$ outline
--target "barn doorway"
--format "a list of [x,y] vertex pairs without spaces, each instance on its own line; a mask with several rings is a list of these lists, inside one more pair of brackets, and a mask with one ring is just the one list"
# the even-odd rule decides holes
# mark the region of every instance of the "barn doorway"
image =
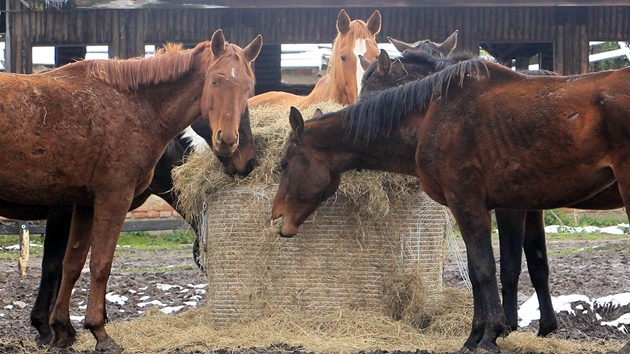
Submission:
[[545,70],[554,71],[553,42],[529,42],[527,43],[481,43],[480,46],[482,50],[486,52],[496,60],[500,64],[519,70]]

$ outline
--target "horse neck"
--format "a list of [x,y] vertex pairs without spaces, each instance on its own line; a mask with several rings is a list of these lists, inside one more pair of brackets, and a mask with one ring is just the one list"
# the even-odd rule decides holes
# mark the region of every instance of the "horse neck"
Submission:
[[314,141],[314,146],[331,154],[330,160],[334,165],[341,172],[357,169],[375,170],[417,176],[415,164],[415,154],[417,146],[417,137],[415,124],[401,126],[386,137],[380,137],[368,143],[362,142],[354,142],[347,138],[347,129],[343,121],[343,114],[321,120],[310,128]]
[[156,116],[156,128],[160,130],[160,133],[170,141],[202,115],[199,98],[202,94],[204,82],[198,79],[204,75],[198,70],[192,70],[180,79],[170,83],[165,83],[153,86],[147,86],[138,90],[140,95],[152,103],[155,108]]

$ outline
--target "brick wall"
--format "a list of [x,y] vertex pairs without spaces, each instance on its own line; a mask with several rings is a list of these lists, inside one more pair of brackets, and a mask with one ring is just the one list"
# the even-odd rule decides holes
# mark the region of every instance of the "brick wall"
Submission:
[[180,216],[172,207],[159,197],[152,195],[147,200],[143,205],[132,211],[127,214],[127,219],[140,219],[163,218],[175,218]]

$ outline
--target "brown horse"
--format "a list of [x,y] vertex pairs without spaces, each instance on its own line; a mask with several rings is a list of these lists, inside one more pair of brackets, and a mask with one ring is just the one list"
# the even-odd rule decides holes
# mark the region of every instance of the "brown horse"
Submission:
[[54,334],[53,345],[67,347],[74,339],[70,333],[69,302],[73,287],[80,274],[90,248],[90,289],[84,325],[91,331],[97,342],[96,350],[122,350],[105,331],[104,297],[118,235],[133,199],[148,187],[156,164],[169,142],[180,132],[200,116],[208,119],[214,135],[213,148],[222,155],[233,152],[237,145],[238,120],[245,109],[248,93],[253,87],[254,79],[250,64],[259,53],[263,38],[259,36],[244,49],[225,41],[222,31],[217,30],[210,41],[202,42],[191,50],[144,59],[93,61],[81,61],[38,75],[1,74],[0,122],[2,147],[0,161],[5,168],[0,173],[0,198],[12,202],[43,205],[74,205],[70,235],[63,263],[63,275],[58,297],[50,319]]
[[[518,283],[521,272],[522,250],[524,251],[531,280],[537,295],[540,309],[539,336],[545,336],[558,328],[549,288],[549,269],[545,243],[543,216],[541,211],[526,211],[497,208],[495,212],[499,234],[500,252],[500,275],[502,286],[502,304],[506,317],[506,329],[508,333],[517,329],[518,325]],[[382,51],[378,59],[367,68],[363,80],[361,97],[372,95],[376,91],[398,86],[425,77],[457,62],[472,57],[465,54],[457,54],[440,60],[441,55],[429,46],[426,51],[422,48],[407,50],[396,60],[391,61],[386,51]],[[594,197],[590,199],[592,208],[619,208],[620,197],[614,199]],[[527,71],[528,75],[553,75],[553,73],[544,71]],[[414,154],[417,142],[407,141],[410,145],[406,147],[410,154]],[[608,189],[614,188],[613,193],[619,194],[615,185]]]
[[[42,262],[42,273],[36,299],[30,314],[30,323],[38,331],[37,341],[38,345],[48,344],[52,339],[52,330],[48,322],[51,310],[56,298],[62,275],[62,264],[69,236],[72,213],[72,206],[58,206],[52,207],[18,204],[0,200],[0,216],[23,220],[34,220],[47,219]],[[201,261],[202,230],[197,217],[187,217],[187,211],[182,209],[178,201],[178,194],[173,191],[173,180],[171,175],[174,168],[183,164],[188,154],[195,150],[208,148],[212,135],[207,120],[200,118],[182,133],[175,139],[170,142],[157,164],[150,184],[146,191],[135,197],[130,207],[131,211],[143,204],[150,195],[159,196],[187,220],[191,220],[190,225],[196,235],[193,247],[193,258],[200,270],[205,271],[205,266]],[[249,117],[249,111],[247,108],[241,119],[239,131],[240,135],[238,152],[228,157],[220,157],[224,172],[230,175],[238,174],[246,175],[254,168],[256,153]],[[69,332],[74,336],[74,328],[69,328]]]
[[379,11],[375,11],[366,22],[359,20],[351,20],[346,11],[342,9],[338,15],[337,22],[338,34],[334,41],[327,74],[318,80],[312,92],[307,96],[300,96],[285,92],[273,91],[260,94],[253,97],[248,100],[250,107],[254,108],[265,105],[275,105],[287,107],[294,106],[304,108],[310,105],[329,100],[345,105],[357,102],[360,88],[360,82],[363,72],[357,56],[362,55],[370,60],[374,60],[378,54],[378,48],[375,36],[381,29],[381,16]]
[[[627,135],[630,127],[626,122],[630,114],[630,69],[564,77],[523,75],[496,64],[478,59],[471,59],[451,66],[424,79],[391,89],[343,110],[304,124],[298,111],[293,109],[290,118],[293,134],[281,163],[282,177],[272,210],[273,218],[284,217],[279,234],[289,237],[297,233],[299,227],[321,202],[334,193],[343,171],[356,168],[379,169],[402,173],[415,173],[429,196],[452,210],[466,244],[470,276],[473,287],[474,313],[472,330],[464,345],[463,351],[499,352],[496,339],[504,330],[505,317],[500,303],[490,237],[491,225],[490,209],[499,208],[538,210],[576,204],[608,188],[617,180],[620,194],[626,206],[630,196],[630,172],[627,167],[630,151]],[[410,139],[417,142],[415,159],[398,148]]]
[[[549,290],[549,270],[545,240],[544,224],[542,211],[532,211],[499,208],[495,209],[500,244],[500,277],[502,285],[502,304],[506,317],[506,328],[508,332],[518,329],[518,283],[521,271],[522,249],[526,257],[529,274],[537,296],[540,309],[539,336],[546,336],[557,329],[558,325]],[[456,54],[443,60],[432,58],[441,56],[435,45],[425,45],[432,42],[425,40],[412,49],[406,48],[402,56],[391,62],[386,51],[382,51],[376,62],[366,69],[362,86],[362,96],[371,92],[399,86],[438,71],[443,67],[469,57],[465,54]],[[592,210],[613,209],[624,207],[616,183],[585,201],[565,207]],[[542,70],[518,71],[528,75],[558,75],[553,72]]]

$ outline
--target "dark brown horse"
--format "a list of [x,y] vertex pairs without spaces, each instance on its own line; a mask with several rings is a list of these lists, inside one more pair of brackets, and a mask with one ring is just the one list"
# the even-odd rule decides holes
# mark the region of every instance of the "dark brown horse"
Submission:
[[[502,286],[502,304],[506,317],[506,332],[516,331],[518,324],[518,283],[521,272],[522,250],[524,250],[531,279],[537,295],[540,307],[539,336],[545,336],[557,329],[558,325],[549,290],[549,270],[545,244],[544,226],[542,212],[503,209],[499,208],[495,212],[498,228],[501,254],[500,261],[500,275]],[[385,89],[398,86],[430,75],[460,61],[472,58],[463,52],[443,59],[439,51],[435,51],[434,46],[424,45],[426,40],[416,47],[405,50],[401,57],[391,61],[386,51],[381,51],[378,60],[369,65],[363,78],[361,97],[368,96]],[[551,72],[540,71],[528,71],[528,75],[555,75]],[[408,147],[410,154],[415,154],[416,142]]]
[[[518,325],[518,281],[521,273],[522,247],[524,251],[531,280],[537,295],[540,309],[539,336],[546,336],[557,329],[558,325],[549,290],[549,269],[545,241],[544,223],[542,211],[529,211],[498,208],[495,212],[500,239],[500,277],[502,284],[502,303],[506,318],[507,331],[516,330]],[[413,50],[407,49],[400,58],[391,61],[387,53],[382,51],[377,61],[367,68],[363,80],[362,96],[371,91],[378,91],[398,86],[426,76],[454,63],[470,57],[465,54],[459,54],[443,59],[434,59],[434,57],[440,58],[433,46],[423,46],[426,41],[421,41]],[[613,209],[624,207],[617,187],[616,183],[585,201],[567,207],[592,210]],[[542,70],[518,71],[527,75],[558,75],[553,72]],[[431,55],[420,54],[423,51]]]
[[413,51],[423,51],[428,53],[437,58],[445,58],[451,55],[457,46],[457,42],[458,30],[456,30],[440,44],[427,39],[422,40],[411,43],[407,43],[397,39],[387,36],[388,39],[401,54],[408,50]]
[[0,161],[5,168],[0,173],[0,198],[12,202],[41,205],[74,205],[70,235],[63,263],[63,274],[58,296],[50,320],[54,334],[53,345],[65,348],[74,341],[69,315],[69,302],[73,287],[80,274],[90,249],[90,288],[84,326],[90,330],[97,341],[96,350],[122,350],[105,331],[104,297],[116,243],[124,220],[134,198],[146,190],[151,181],[154,168],[169,142],[200,116],[208,119],[214,135],[211,146],[220,155],[230,155],[238,146],[238,121],[245,109],[247,97],[255,82],[250,64],[259,53],[262,42],[260,35],[244,49],[225,41],[222,31],[217,30],[210,41],[201,43],[189,50],[143,59],[76,62],[40,75],[1,74],[0,120],[2,149]]
[[[498,352],[497,337],[504,331],[505,317],[500,303],[490,236],[492,208],[539,210],[577,204],[608,188],[617,180],[620,193],[624,200],[630,200],[627,164],[630,153],[627,135],[630,127],[626,122],[630,114],[630,69],[566,77],[528,76],[480,59],[471,59],[453,65],[424,79],[388,90],[348,108],[305,124],[296,110],[292,110],[290,118],[293,134],[281,163],[282,175],[272,212],[274,218],[284,217],[279,234],[289,237],[297,233],[299,227],[318,205],[337,190],[341,173],[349,169],[365,168],[417,174],[423,189],[433,199],[451,208],[466,244],[474,301],[474,316],[472,330],[462,349],[467,351]],[[417,141],[415,160],[398,148],[411,139]]]

